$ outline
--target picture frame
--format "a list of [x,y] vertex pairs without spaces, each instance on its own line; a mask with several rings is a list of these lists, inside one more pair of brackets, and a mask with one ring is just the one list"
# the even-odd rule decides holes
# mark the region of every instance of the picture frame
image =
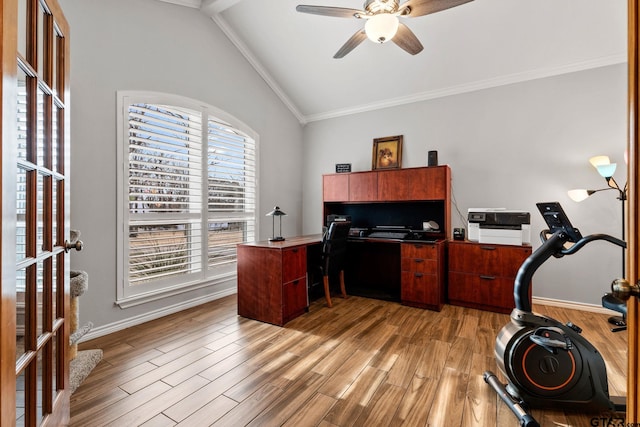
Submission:
[[396,136],[392,136],[380,138],[376,138],[373,140],[372,163],[372,170],[395,169],[401,168],[402,156],[403,135],[398,135]]

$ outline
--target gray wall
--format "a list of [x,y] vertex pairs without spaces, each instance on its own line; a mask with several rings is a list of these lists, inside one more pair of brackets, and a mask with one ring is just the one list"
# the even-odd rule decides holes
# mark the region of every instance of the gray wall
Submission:
[[[589,156],[606,153],[621,165],[626,138],[626,66],[622,64],[307,124],[304,129],[211,20],[193,9],[151,0],[60,0],[71,27],[71,159],[71,227],[81,231],[85,249],[72,255],[72,268],[85,270],[90,274],[89,287],[80,304],[81,323],[93,320],[96,330],[123,327],[171,310],[191,300],[234,291],[234,282],[122,310],[114,305],[116,289],[116,90],[154,90],[193,98],[218,107],[247,124],[259,135],[259,214],[278,204],[290,215],[283,220],[283,236],[321,231],[321,174],[333,172],[335,163],[352,162],[354,170],[370,170],[372,138],[401,134],[405,136],[403,167],[426,165],[427,150],[438,150],[440,163],[452,166],[454,197],[459,215],[453,210],[453,226],[465,225],[463,217],[469,207],[502,207],[532,211],[534,247],[538,245],[536,235],[544,227],[535,210],[536,201],[560,200],[575,223],[585,234],[599,232],[620,235],[620,207],[613,192],[598,194],[578,205],[568,199],[566,190],[577,187],[602,188],[605,183],[588,163]],[[534,279],[534,296],[594,304],[620,270],[620,250],[597,242],[575,256],[546,263]],[[260,214],[260,238],[269,237],[272,228],[269,219]],[[623,166],[616,174],[618,181],[625,182]]]
[[[123,310],[114,305],[116,289],[116,90],[148,90],[171,93],[196,99],[225,111],[248,125],[259,135],[259,213],[266,212],[278,203],[289,215],[283,223],[283,236],[298,234],[302,227],[301,161],[302,155],[302,126],[214,23],[197,10],[152,0],[60,0],[71,29],[71,227],[81,231],[85,248],[71,256],[71,267],[89,272],[89,288],[80,303],[80,322],[92,321],[96,327],[94,332],[106,325],[126,326],[196,298],[235,291],[235,281]],[[265,238],[271,234],[271,222],[260,213],[260,237]]]
[[[404,134],[403,167],[426,166],[427,150],[439,150],[439,164],[449,164],[452,170],[454,205],[452,216],[454,226],[466,226],[467,208],[496,207],[526,210],[532,213],[532,241],[534,248],[539,246],[538,232],[545,227],[534,203],[544,201],[560,201],[574,223],[584,234],[606,233],[621,237],[621,205],[614,191],[599,193],[578,204],[568,198],[567,190],[574,188],[601,189],[607,185],[587,161],[592,155],[608,154],[619,167],[615,177],[622,186],[627,179],[623,156],[626,145],[626,63],[484,90],[308,124],[304,131],[304,233],[318,232],[322,224],[322,174],[333,172],[335,163],[352,163],[353,171],[370,170],[372,139],[379,137]],[[600,305],[600,296],[608,289],[612,279],[621,275],[621,249],[598,241],[586,247],[576,255],[552,260],[542,266],[534,278],[533,294],[538,297]]]

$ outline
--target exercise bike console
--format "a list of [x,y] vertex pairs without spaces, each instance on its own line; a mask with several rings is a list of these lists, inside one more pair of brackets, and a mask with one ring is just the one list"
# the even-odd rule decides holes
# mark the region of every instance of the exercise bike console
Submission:
[[526,411],[525,407],[570,409],[599,412],[606,411],[625,411],[624,399],[609,397],[606,369],[602,356],[594,346],[581,335],[581,328],[571,323],[563,324],[555,319],[532,312],[529,289],[535,271],[551,257],[559,258],[574,254],[588,243],[597,240],[603,240],[625,248],[625,242],[612,236],[601,234],[582,236],[579,230],[572,225],[558,202],[536,204],[549,229],[539,233],[543,244],[523,262],[516,276],[514,287],[515,307],[511,314],[511,321],[501,329],[496,339],[495,352],[497,365],[509,382],[505,387],[492,372],[486,371],[483,377],[516,415],[523,426],[538,426],[537,422]]

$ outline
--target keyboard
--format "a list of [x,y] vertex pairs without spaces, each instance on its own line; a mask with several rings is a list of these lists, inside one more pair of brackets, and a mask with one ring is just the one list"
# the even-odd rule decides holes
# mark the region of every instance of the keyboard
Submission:
[[367,237],[372,238],[396,239],[404,239],[406,238],[408,234],[407,232],[393,231],[375,231],[370,233]]

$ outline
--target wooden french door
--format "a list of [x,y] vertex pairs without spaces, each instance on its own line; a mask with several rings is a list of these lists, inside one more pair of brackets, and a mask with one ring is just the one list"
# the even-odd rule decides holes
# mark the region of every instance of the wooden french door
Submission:
[[0,426],[57,426],[69,424],[68,366],[69,326],[68,321],[69,303],[68,259],[65,255],[65,238],[68,234],[68,191],[67,178],[69,114],[69,27],[56,0],[0,0],[2,24],[2,191],[1,264],[0,349],[1,355]]

